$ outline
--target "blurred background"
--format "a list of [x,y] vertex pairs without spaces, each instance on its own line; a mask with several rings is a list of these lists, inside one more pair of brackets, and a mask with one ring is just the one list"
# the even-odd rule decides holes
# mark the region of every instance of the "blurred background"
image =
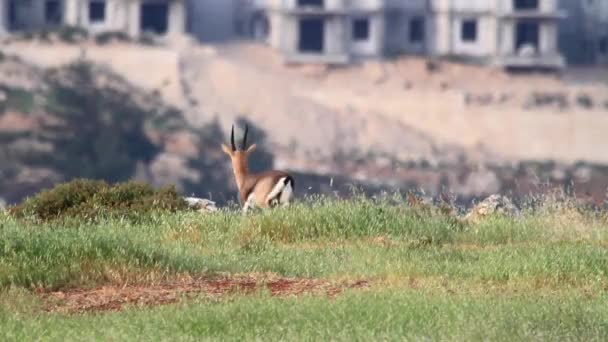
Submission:
[[414,190],[433,196],[446,195],[463,205],[498,192],[519,199],[529,195],[558,190],[574,195],[581,201],[602,206],[608,198],[608,0],[599,0],[203,0],[0,0],[0,204],[12,204],[55,184],[77,178],[103,179],[112,182],[136,179],[158,186],[175,185],[182,194],[208,198],[222,204],[237,198],[229,161],[219,148],[228,139],[232,123],[239,138],[246,123],[250,126],[250,141],[259,145],[249,165],[253,171],[274,167],[294,172],[298,196],[313,194],[351,195],[353,185],[369,194]]

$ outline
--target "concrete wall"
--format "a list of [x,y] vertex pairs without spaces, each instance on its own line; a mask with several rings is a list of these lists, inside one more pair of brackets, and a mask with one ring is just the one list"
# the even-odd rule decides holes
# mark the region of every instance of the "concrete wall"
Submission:
[[169,14],[168,33],[170,35],[177,35],[185,33],[186,29],[186,19],[185,4],[183,1],[179,1],[173,0],[170,4]]
[[[430,3],[433,16],[431,33],[433,37],[429,44],[429,50],[431,54],[441,56],[462,56],[474,58],[489,58],[497,53],[498,45],[498,22],[496,14],[498,2],[489,0],[435,0]],[[463,22],[473,19],[477,24],[476,37],[475,41],[464,41],[462,35]]]
[[229,40],[235,38],[236,33],[235,22],[236,24],[237,4],[240,1],[234,0],[190,0],[187,5],[188,11],[188,20],[190,24],[189,32],[200,40],[206,42],[219,42]]
[[8,31],[8,13],[7,9],[8,5],[5,1],[0,0],[0,36],[4,36]]
[[339,56],[348,54],[348,38],[350,35],[350,31],[347,27],[348,22],[345,17],[333,16],[325,19],[325,29],[324,33],[325,47],[325,53],[331,56]]
[[[451,40],[452,38],[451,54],[458,55],[464,55],[476,58],[484,58],[493,56],[496,52],[497,40],[497,22],[495,17],[486,15],[472,15],[463,14],[452,17],[451,24]],[[477,36],[475,41],[466,41],[462,39],[462,30],[463,24],[468,20],[475,20],[477,23]]]
[[549,55],[558,53],[558,48],[557,44],[558,38],[558,23],[555,21],[548,21],[542,23],[540,27],[540,44],[539,49],[540,54]]
[[[502,0],[430,0],[430,6],[433,11],[438,12],[469,12],[467,13],[495,12],[500,2],[505,1],[506,0]],[[507,0],[506,1],[513,1],[511,0]]]
[[[363,57],[378,56],[383,54],[384,47],[385,23],[384,16],[380,14],[367,15],[354,15],[349,17],[347,21],[348,28],[348,34],[346,38],[349,43],[349,46],[348,50],[351,55],[358,57]],[[356,19],[365,19],[369,20],[369,37],[367,40],[359,41],[355,41],[352,36],[352,28]]]

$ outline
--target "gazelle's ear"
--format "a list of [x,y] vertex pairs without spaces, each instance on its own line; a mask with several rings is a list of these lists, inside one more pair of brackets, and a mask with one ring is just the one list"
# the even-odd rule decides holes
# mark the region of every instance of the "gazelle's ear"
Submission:
[[233,152],[231,148],[226,145],[227,144],[222,143],[221,146],[222,149],[224,153],[225,153],[230,156],[234,155],[233,154]]
[[257,146],[256,144],[253,144],[247,148],[246,153],[249,154],[250,154],[256,150]]

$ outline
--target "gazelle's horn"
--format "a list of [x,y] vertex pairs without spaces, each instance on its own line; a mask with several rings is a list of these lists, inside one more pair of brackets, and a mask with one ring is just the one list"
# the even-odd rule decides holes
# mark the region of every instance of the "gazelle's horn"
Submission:
[[231,136],[231,142],[232,150],[234,151],[238,150],[236,148],[234,137],[234,125],[232,125]]
[[246,150],[247,144],[248,125],[246,123],[245,128],[244,137],[243,139],[242,150]]

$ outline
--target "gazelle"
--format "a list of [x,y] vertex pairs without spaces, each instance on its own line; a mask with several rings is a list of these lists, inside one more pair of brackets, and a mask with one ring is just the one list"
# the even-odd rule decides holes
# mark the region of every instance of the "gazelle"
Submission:
[[222,142],[222,150],[230,157],[235,178],[239,193],[239,198],[240,202],[243,207],[243,214],[255,207],[267,208],[274,207],[278,205],[285,206],[289,205],[290,200],[293,194],[295,183],[293,177],[286,172],[275,170],[271,170],[255,174],[249,173],[248,166],[248,157],[256,148],[256,144],[253,144],[247,148],[247,142],[248,126],[246,126],[240,151],[236,146],[234,136],[234,124],[231,131],[231,148]]

